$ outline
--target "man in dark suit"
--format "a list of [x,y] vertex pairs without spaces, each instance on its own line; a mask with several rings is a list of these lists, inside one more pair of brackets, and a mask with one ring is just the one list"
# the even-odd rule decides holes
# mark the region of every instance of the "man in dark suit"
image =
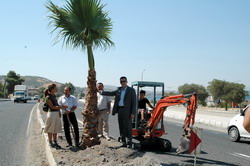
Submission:
[[134,119],[136,111],[136,95],[135,90],[127,85],[127,78],[123,76],[120,79],[121,87],[118,87],[118,89],[114,91],[110,92],[102,92],[102,95],[113,96],[115,96],[115,100],[113,108],[112,115],[114,115],[118,112],[118,120],[120,135],[121,140],[123,144],[122,146],[132,148],[132,119]]

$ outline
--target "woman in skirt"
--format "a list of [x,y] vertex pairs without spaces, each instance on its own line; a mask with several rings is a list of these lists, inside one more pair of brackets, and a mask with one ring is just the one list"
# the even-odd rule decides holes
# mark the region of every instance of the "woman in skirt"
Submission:
[[52,84],[48,86],[48,91],[50,92],[44,95],[47,95],[45,99],[46,103],[49,107],[49,109],[47,115],[47,119],[46,119],[44,132],[47,133],[48,133],[49,142],[51,147],[53,147],[60,148],[60,147],[57,143],[57,133],[62,133],[62,131],[61,116],[60,109],[65,109],[68,107],[64,105],[63,106],[59,106],[57,101],[55,93],[57,92],[56,84]]

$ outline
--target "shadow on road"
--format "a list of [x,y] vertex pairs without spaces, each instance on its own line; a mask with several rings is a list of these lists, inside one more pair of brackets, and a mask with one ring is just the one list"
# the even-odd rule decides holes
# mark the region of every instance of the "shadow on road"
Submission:
[[[186,165],[193,165],[194,163],[194,156],[189,154],[177,154],[176,151],[177,148],[172,148],[171,152],[163,152],[158,150],[148,149],[144,149],[145,151],[157,154],[164,154],[170,156],[180,157],[180,162],[181,160],[182,164],[178,163],[169,163],[167,164],[161,163],[162,166],[173,166]],[[222,161],[214,160],[201,157],[197,157],[196,164],[202,165],[203,164],[215,165],[228,166],[236,166],[238,165]],[[208,154],[207,152],[203,151],[201,151],[201,154]]]
[[234,143],[241,144],[250,144],[250,139],[242,139],[238,142],[234,142]]
[[[215,160],[203,158],[201,157],[197,157],[196,164],[202,165],[203,164],[215,165],[228,166],[239,166],[236,164],[234,164],[222,161]],[[169,153],[167,153],[167,155],[171,155],[176,156],[185,157],[185,159],[184,160],[180,160],[184,163],[184,165],[193,165],[194,163],[194,156],[180,155]],[[183,165],[183,164],[174,163],[168,164],[161,163],[162,165],[163,166],[168,166],[172,165],[174,166]],[[205,153],[206,155],[206,152],[203,152],[203,154]]]

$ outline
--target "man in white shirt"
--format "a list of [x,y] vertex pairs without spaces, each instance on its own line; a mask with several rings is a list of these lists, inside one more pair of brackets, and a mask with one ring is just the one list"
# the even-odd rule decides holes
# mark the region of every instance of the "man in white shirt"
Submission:
[[70,123],[71,123],[74,129],[75,137],[75,145],[78,146],[79,144],[79,132],[77,119],[74,112],[78,105],[76,98],[72,95],[70,94],[71,92],[71,88],[69,87],[65,87],[64,90],[64,95],[59,98],[58,103],[60,105],[66,105],[69,107],[67,108],[62,110],[64,127],[65,135],[66,139],[68,143],[68,147],[72,146],[72,140],[70,134],[70,129],[69,127]]
[[110,112],[111,104],[111,97],[107,96],[104,96],[100,94],[103,90],[104,89],[104,85],[102,83],[98,83],[97,86],[98,91],[97,94],[97,99],[98,101],[97,106],[99,111],[98,120],[98,133],[100,137],[102,136],[108,140],[110,140],[109,133],[109,126],[108,121]]

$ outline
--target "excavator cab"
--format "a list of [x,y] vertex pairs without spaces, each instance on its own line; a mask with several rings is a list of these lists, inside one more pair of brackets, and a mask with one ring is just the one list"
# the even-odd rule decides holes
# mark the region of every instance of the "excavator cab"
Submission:
[[[156,105],[157,101],[163,97],[164,95],[164,84],[163,82],[159,82],[141,81],[134,81],[131,86],[136,90],[137,102],[135,119],[133,119],[132,123],[133,131],[133,135],[136,136],[138,135],[137,132],[143,124],[140,123],[140,119],[138,117],[139,114],[138,103],[140,92],[140,90],[146,90],[148,95],[149,92],[151,97],[150,100],[151,104],[154,106]],[[157,126],[157,130],[161,131],[160,133],[163,134],[162,132],[164,130],[163,121],[163,117],[162,119]],[[148,120],[147,118],[146,121]]]

